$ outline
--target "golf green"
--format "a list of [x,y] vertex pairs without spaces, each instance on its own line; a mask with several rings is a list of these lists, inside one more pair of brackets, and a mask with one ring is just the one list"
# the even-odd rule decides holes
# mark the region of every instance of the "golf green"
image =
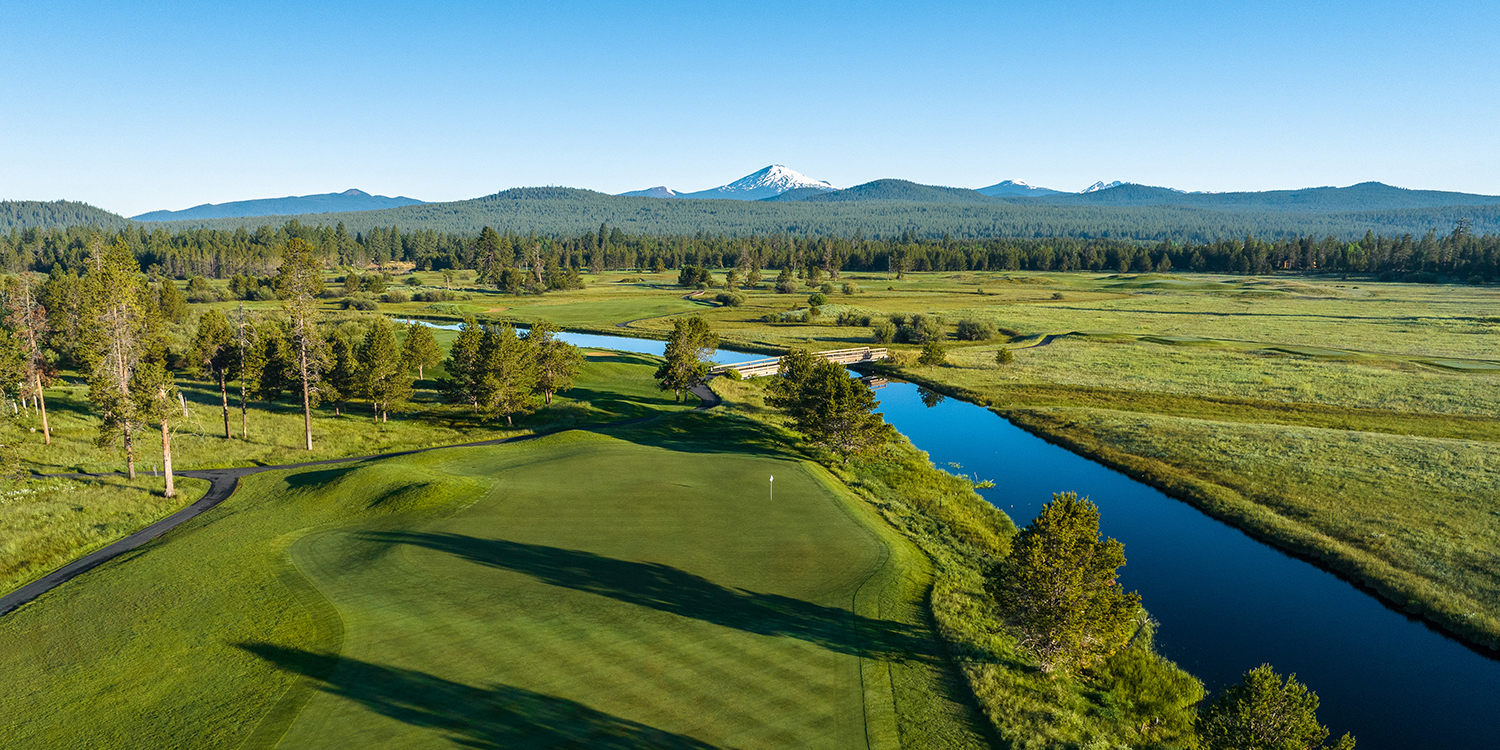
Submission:
[[[337,661],[325,664],[278,648],[248,646],[287,669],[311,671],[320,690],[288,701],[307,700],[280,740],[285,747],[513,746],[601,746],[864,747],[866,743],[860,656],[890,649],[921,650],[920,641],[893,622],[857,623],[853,596],[888,557],[884,543],[850,515],[844,501],[799,463],[740,454],[669,451],[600,435],[579,435],[553,446],[451,452],[443,457],[442,473],[486,479],[490,487],[457,513],[416,523],[373,522],[311,535],[290,548],[296,565],[338,611],[344,633]],[[776,496],[769,500],[769,477],[775,474]]]

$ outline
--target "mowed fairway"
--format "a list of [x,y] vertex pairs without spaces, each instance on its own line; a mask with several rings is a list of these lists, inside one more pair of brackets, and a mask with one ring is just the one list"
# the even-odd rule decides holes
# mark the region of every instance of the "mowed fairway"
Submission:
[[[865,741],[859,636],[851,613],[855,591],[886,559],[882,543],[844,512],[841,502],[797,464],[742,455],[675,452],[590,435],[546,451],[466,452],[443,468],[450,473],[494,479],[492,489],[468,508],[448,518],[397,528],[377,523],[318,534],[292,547],[293,559],[343,616],[342,660],[292,723],[282,743],[286,747],[448,747],[452,738],[487,747],[572,740],[588,746],[624,744],[621,733],[686,747],[700,742],[733,747],[864,747]],[[297,655],[264,649],[266,657],[300,669]],[[768,502],[768,477],[775,472],[780,498]]]
[[[0,660],[9,688],[0,700],[0,737],[30,747],[894,747],[898,720],[936,746],[973,745],[969,709],[948,697],[936,647],[920,613],[927,562],[815,466],[793,460],[753,425],[710,414],[679,414],[654,422],[591,432],[576,431],[510,445],[446,450],[361,464],[255,475],[224,505],[129,558],[110,563],[0,621]],[[776,500],[769,500],[767,478],[776,475]]]

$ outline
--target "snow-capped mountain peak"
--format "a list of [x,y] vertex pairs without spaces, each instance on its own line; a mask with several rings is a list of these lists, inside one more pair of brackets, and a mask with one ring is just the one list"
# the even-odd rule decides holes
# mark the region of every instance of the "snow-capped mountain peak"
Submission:
[[1089,193],[1121,186],[1127,183],[1118,180],[1107,183],[1101,181],[1097,182],[1081,191],[1079,193]]
[[828,182],[812,179],[782,165],[771,165],[756,172],[723,186],[694,193],[680,194],[683,198],[758,200],[781,194],[791,190],[802,188],[810,188],[827,192],[838,189]]

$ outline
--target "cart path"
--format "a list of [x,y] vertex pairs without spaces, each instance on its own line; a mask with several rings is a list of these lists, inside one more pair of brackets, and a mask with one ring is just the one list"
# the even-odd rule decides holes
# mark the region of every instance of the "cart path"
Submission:
[[[327,459],[282,465],[175,471],[173,475],[208,480],[211,487],[199,500],[150,525],[95,551],[78,558],[45,575],[0,597],[0,618],[62,584],[104,563],[142,546],[187,521],[211,509],[230,497],[238,489],[240,478],[261,472],[300,469],[326,465],[391,458],[447,449],[489,446],[533,439],[574,429],[595,429],[633,425],[658,419],[672,414],[660,414],[577,428],[570,428],[473,442],[435,446],[371,455]],[[710,409],[721,403],[719,397],[704,384],[689,390],[702,401],[695,411]],[[120,472],[74,473],[38,475],[44,477],[79,478],[119,476]],[[146,476],[161,476],[162,472],[136,472]]]

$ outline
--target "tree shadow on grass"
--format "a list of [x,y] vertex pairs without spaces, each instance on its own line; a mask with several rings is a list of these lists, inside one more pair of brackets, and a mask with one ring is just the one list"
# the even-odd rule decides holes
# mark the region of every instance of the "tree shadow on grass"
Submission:
[[688,412],[675,414],[672,418],[627,426],[597,428],[600,433],[639,444],[687,453],[728,453],[798,459],[806,457],[780,436],[753,422],[709,413]]
[[550,748],[569,747],[605,749],[656,748],[671,750],[705,750],[715,746],[593,709],[581,703],[506,685],[474,687],[418,671],[384,666],[347,658],[261,643],[246,643],[239,646],[282,669],[315,680],[325,692],[357,702],[370,710],[412,726],[442,731],[456,746],[468,748]]
[[755,634],[794,638],[840,653],[892,661],[937,661],[940,647],[926,630],[902,623],[864,617],[840,608],[823,606],[788,597],[723,586],[705,578],[659,563],[626,561],[600,556],[589,552],[452,534],[403,531],[364,532],[360,538],[379,543],[412,545],[447,553],[483,565],[524,574],[546,584],[597,594],[621,601]]

